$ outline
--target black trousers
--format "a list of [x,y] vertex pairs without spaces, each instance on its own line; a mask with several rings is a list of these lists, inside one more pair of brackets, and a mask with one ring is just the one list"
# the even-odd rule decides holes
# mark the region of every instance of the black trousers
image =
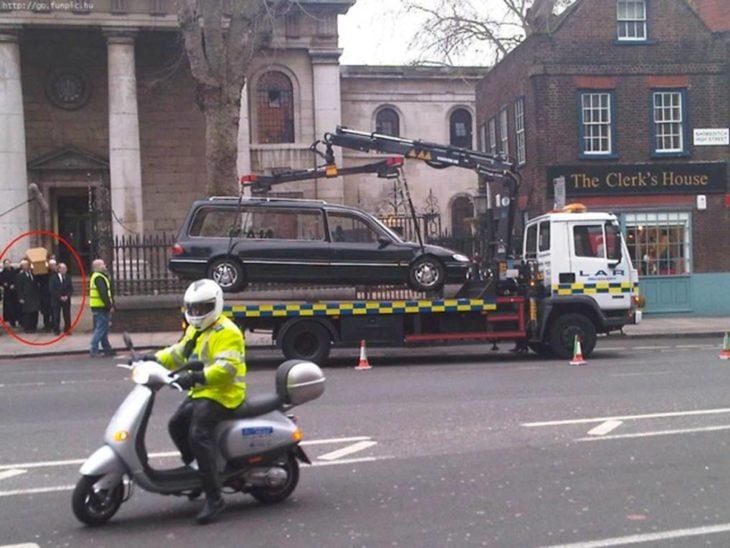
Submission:
[[36,332],[38,325],[38,321],[39,311],[34,311],[32,312],[24,312],[22,321],[23,327],[26,332]]
[[66,302],[62,302],[57,305],[54,304],[51,308],[52,318],[51,325],[55,333],[60,331],[60,324],[61,314],[63,318],[64,327],[63,331],[65,332],[69,331],[71,327],[71,319],[70,302],[68,299]]
[[194,399],[188,398],[180,406],[170,420],[168,426],[170,436],[180,452],[185,463],[190,463],[194,458],[197,462],[199,470],[203,478],[203,489],[207,497],[212,499],[220,497],[220,487],[217,482],[216,467],[216,461],[218,450],[214,434],[216,425],[230,416],[232,411],[214,401],[203,398]]

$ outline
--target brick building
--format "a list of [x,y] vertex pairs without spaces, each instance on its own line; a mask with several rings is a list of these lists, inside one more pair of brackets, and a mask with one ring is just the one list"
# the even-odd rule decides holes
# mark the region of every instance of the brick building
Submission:
[[594,209],[611,210],[619,215],[632,257],[642,276],[642,293],[647,297],[647,312],[689,312],[699,314],[726,314],[730,308],[730,190],[728,182],[730,99],[730,11],[725,0],[577,0],[571,7],[527,39],[495,66],[477,86],[477,115],[481,148],[516,157],[524,181],[518,202],[524,216],[534,216],[554,206],[554,181],[563,178],[568,201],[579,201]]
[[[88,260],[100,227],[110,227],[115,236],[176,231],[192,200],[205,196],[204,119],[196,105],[195,88],[181,43],[174,0],[108,0],[54,2],[0,1],[0,203],[12,205],[28,200],[28,183],[36,183],[50,206],[47,212],[32,203],[0,218],[0,245],[31,228],[61,233]],[[475,84],[485,72],[464,70],[344,67],[339,62],[337,16],[346,13],[356,0],[300,0],[299,6],[276,24],[271,49],[255,59],[242,95],[238,164],[240,174],[286,168],[310,168],[315,160],[309,149],[312,142],[341,123],[360,130],[383,131],[435,141],[470,140],[475,132]],[[448,184],[439,184],[419,166],[409,165],[407,174],[419,211],[438,203],[445,225],[450,227],[452,207],[457,213],[457,228],[463,229],[465,193],[476,188],[476,176],[464,170],[449,174]],[[277,186],[277,193],[354,204],[376,212],[388,199],[389,187],[376,178],[361,177]],[[344,165],[363,162],[361,155],[344,154]]]

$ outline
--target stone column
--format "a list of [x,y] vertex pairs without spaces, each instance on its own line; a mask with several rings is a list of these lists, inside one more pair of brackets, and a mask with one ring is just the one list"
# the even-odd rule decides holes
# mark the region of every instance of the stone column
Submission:
[[[242,88],[239,122],[237,165],[237,176],[247,175],[251,173],[251,156],[250,119],[248,95],[248,83]],[[250,189],[246,189],[245,194],[250,196]]]
[[[342,50],[309,50],[313,69],[314,116],[316,139],[321,139],[326,132],[334,132],[337,126],[341,124],[341,94],[339,58]],[[325,184],[318,184],[318,198],[337,203],[343,203],[345,196],[342,177],[334,179],[328,179]],[[334,147],[335,158],[338,166],[342,167],[342,148]]]
[[134,31],[106,31],[108,60],[110,184],[113,234],[118,236],[144,233],[139,125],[138,115],[134,36]]
[[[21,206],[0,218],[0,252],[16,237],[29,230],[29,207],[25,202],[29,199],[26,164],[26,152],[23,99],[21,81],[20,52],[17,34],[13,30],[0,28],[0,214],[17,205]],[[21,258],[14,252],[12,259],[17,261]],[[24,241],[24,247],[28,247],[29,241]]]

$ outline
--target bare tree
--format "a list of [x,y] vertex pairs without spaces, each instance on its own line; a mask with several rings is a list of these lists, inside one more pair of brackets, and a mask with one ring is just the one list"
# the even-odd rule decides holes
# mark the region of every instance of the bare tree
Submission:
[[522,41],[525,36],[533,32],[549,32],[553,12],[572,3],[574,0],[406,0],[407,11],[423,16],[425,24],[419,34],[414,37],[412,44],[413,48],[423,52],[421,62],[426,61],[453,65],[476,47],[485,50],[490,57],[481,60],[480,64],[491,64],[497,62]]
[[237,180],[236,163],[241,94],[249,67],[255,55],[265,49],[270,44],[275,20],[293,3],[288,0],[177,0],[178,18],[183,35],[185,48],[192,75],[197,85],[197,101],[205,116],[206,126],[206,163],[208,180],[207,195],[220,195],[237,193]]

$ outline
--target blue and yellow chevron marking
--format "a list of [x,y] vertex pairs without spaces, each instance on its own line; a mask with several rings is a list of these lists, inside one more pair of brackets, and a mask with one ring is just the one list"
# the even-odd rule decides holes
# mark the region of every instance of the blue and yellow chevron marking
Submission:
[[280,303],[251,303],[239,305],[224,305],[224,314],[230,317],[238,318],[257,317],[291,317],[314,316],[345,316],[432,313],[496,311],[496,301],[489,301],[482,299],[438,299],[434,300],[367,301],[329,302],[310,303],[304,302]]
[[553,284],[552,289],[553,295],[566,295],[587,294],[591,295],[598,294],[619,294],[628,293],[639,294],[639,288],[638,283],[626,282],[598,282],[594,283],[583,283],[561,284]]

